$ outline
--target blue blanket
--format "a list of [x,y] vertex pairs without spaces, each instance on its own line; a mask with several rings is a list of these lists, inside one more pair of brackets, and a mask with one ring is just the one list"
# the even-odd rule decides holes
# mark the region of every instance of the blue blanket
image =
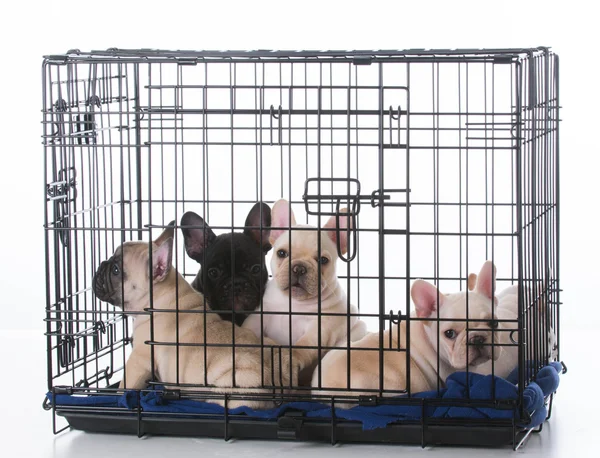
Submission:
[[[462,372],[455,373],[448,377],[445,388],[439,391],[423,392],[412,396],[418,399],[442,399],[451,401],[446,406],[436,406],[427,403],[424,413],[427,418],[459,418],[468,419],[485,418],[506,419],[517,418],[518,413],[513,409],[498,409],[487,407],[465,407],[452,404],[452,400],[459,401],[468,399],[484,401],[494,399],[507,400],[515,400],[519,397],[516,382],[518,373],[516,369],[506,380],[502,378]],[[138,391],[128,391],[121,395],[92,396],[82,395],[55,395],[56,406],[85,406],[126,408],[132,410],[138,408],[138,402],[144,412],[190,413],[223,416],[225,409],[215,404],[189,400],[166,400],[161,389],[143,393],[138,397]],[[336,418],[361,422],[364,430],[369,430],[386,427],[390,423],[406,420],[420,420],[424,411],[419,403],[414,405],[396,405],[358,406],[348,409],[335,408]],[[556,391],[559,384],[559,374],[563,369],[562,363],[554,362],[538,371],[534,382],[530,382],[524,390],[524,407],[531,418],[531,422],[524,426],[532,429],[543,423],[547,415],[545,398]],[[276,408],[264,410],[256,410],[245,407],[229,409],[229,415],[245,415],[252,418],[263,419],[276,419],[288,410],[303,411],[306,417],[319,418],[331,418],[331,407],[315,402],[291,402]],[[50,391],[47,396],[50,403],[53,399],[53,395]]]

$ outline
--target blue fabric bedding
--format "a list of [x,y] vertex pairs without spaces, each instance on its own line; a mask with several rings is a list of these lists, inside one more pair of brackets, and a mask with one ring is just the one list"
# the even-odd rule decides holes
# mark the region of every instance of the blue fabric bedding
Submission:
[[[445,388],[440,391],[439,397],[437,391],[425,392],[413,395],[413,398],[455,400],[493,400],[494,389],[496,399],[509,400],[518,399],[518,389],[516,383],[518,373],[516,369],[506,380],[502,378],[462,372],[455,373],[448,377]],[[406,420],[420,420],[423,412],[421,405],[400,405],[358,406],[348,409],[335,408],[336,418],[361,422],[365,431],[385,427],[390,423]],[[544,399],[557,390],[559,383],[559,375],[563,368],[562,363],[554,362],[538,371],[535,380],[524,389],[524,407],[531,417],[531,422],[525,426],[533,429],[545,421],[547,413]],[[215,404],[189,400],[169,400],[164,398],[161,390],[143,392],[140,398],[141,409],[147,412],[191,413],[202,414],[223,415],[225,409]],[[331,407],[315,402],[292,402],[269,410],[255,410],[244,407],[229,409],[229,414],[235,415],[242,414],[252,418],[267,419],[276,419],[288,410],[303,411],[306,417],[331,419]],[[55,401],[57,406],[79,406],[118,407],[133,410],[138,408],[138,396],[136,391],[128,391],[121,395],[92,396],[57,394]],[[485,407],[433,406],[428,404],[425,410],[425,416],[431,418],[465,418],[470,419],[483,418],[509,419],[518,414],[511,409],[497,409]],[[46,396],[51,403],[53,395],[50,391]]]

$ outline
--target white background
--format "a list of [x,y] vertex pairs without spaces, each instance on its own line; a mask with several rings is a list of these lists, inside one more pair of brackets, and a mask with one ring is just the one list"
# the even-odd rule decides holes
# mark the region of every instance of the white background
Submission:
[[[560,416],[561,401],[570,405],[564,413],[573,419],[581,394],[584,379],[594,380],[595,348],[589,346],[600,322],[597,286],[599,276],[597,206],[600,149],[595,137],[600,123],[598,87],[598,24],[593,2],[511,1],[496,2],[466,1],[440,2],[312,2],[241,2],[119,1],[105,0],[101,2],[59,1],[3,3],[0,9],[0,29],[2,49],[0,78],[0,190],[2,223],[0,227],[0,312],[0,348],[2,399],[10,398],[5,387],[28,387],[21,415],[0,405],[1,437],[15,440],[0,442],[9,452],[35,446],[62,457],[70,448],[61,448],[49,437],[50,415],[41,412],[40,405],[45,386],[43,324],[45,302],[43,252],[43,207],[44,203],[43,152],[41,144],[41,64],[43,55],[63,53],[72,48],[84,50],[112,48],[219,49],[369,49],[518,47],[551,46],[560,57],[560,97],[562,122],[560,126],[561,196],[561,277],[562,295],[561,322],[563,333],[562,359],[581,362],[580,366],[570,367],[557,402],[556,417]],[[555,430],[546,429],[544,439],[550,443],[562,434],[564,446],[586,445],[594,432],[585,416],[577,415],[582,428],[569,432],[567,417],[553,419]],[[127,440],[128,447],[140,447],[140,452],[149,457],[149,446]],[[20,441],[18,432],[40,436],[39,440]],[[86,454],[93,443],[82,450],[80,438],[79,447],[71,447],[72,453]],[[185,449],[199,453],[209,450],[200,445]],[[236,453],[230,448],[219,449],[216,442],[215,453]],[[398,453],[389,447],[380,449],[382,453]],[[587,407],[595,402],[588,394]],[[111,439],[101,436],[103,443]]]

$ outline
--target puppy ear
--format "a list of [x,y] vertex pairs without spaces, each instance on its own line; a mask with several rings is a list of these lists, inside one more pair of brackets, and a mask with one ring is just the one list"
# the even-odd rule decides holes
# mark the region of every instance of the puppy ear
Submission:
[[416,308],[417,316],[421,318],[426,318],[431,316],[436,309],[438,309],[438,294],[439,296],[439,307],[443,304],[445,297],[435,286],[423,280],[419,279],[414,282],[411,288],[411,296]]
[[473,273],[471,273],[468,277],[468,289],[469,291],[473,291],[475,288],[477,280],[477,275]]
[[476,292],[490,298],[494,297],[495,292],[496,274],[496,269],[494,265],[491,261],[486,261],[483,265],[479,274],[477,277]]
[[[270,245],[269,240],[271,221],[271,208],[266,204],[261,202],[257,202],[250,211],[246,219],[245,224],[244,234],[252,238],[262,249],[266,254],[271,248],[271,243]],[[260,229],[261,225],[263,229]]]
[[180,224],[184,238],[186,251],[189,257],[200,263],[203,257],[202,255],[206,248],[212,244],[216,238],[215,234],[199,215],[193,212],[187,212],[182,216]]
[[171,221],[164,230],[161,234],[154,242],[157,246],[159,246],[163,244],[166,240],[170,238],[173,239],[174,237],[174,231],[175,221]]
[[333,230],[326,231],[327,235],[337,247],[337,238],[339,233],[341,254],[346,254],[348,246],[348,229],[352,230],[352,219],[345,214],[349,213],[347,208],[342,208],[338,219],[334,214],[327,222],[323,228],[334,229],[339,218],[339,227],[337,231]]
[[[277,228],[284,228],[296,226],[296,221],[292,210],[288,201],[284,199],[279,199],[274,205],[272,211],[271,226]],[[269,241],[271,245],[274,245],[276,241],[287,229],[271,229],[269,237]]]
[[173,238],[168,238],[163,241],[153,253],[152,259],[153,273],[153,282],[156,283],[163,281],[169,273],[172,267]]

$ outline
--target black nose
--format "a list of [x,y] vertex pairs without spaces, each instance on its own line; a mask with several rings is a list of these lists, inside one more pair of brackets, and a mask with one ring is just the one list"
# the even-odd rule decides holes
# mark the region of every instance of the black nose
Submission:
[[230,282],[226,283],[223,287],[224,290],[228,292],[233,289],[234,294],[238,294],[246,290],[250,289],[251,285],[249,281],[243,280],[235,280],[234,282]]
[[305,275],[307,271],[306,267],[300,264],[296,264],[298,265],[293,266],[292,271],[295,275],[300,276],[301,276]]
[[250,283],[246,281],[242,281],[238,282],[236,281],[234,285],[234,293],[237,294],[241,293],[246,290],[250,289]]
[[470,343],[471,343],[479,347],[483,345],[485,341],[485,337],[481,335],[477,335],[470,338]]
[[102,261],[97,271],[94,276],[93,281],[93,287],[94,293],[99,294],[103,294],[105,285],[104,275],[104,271],[107,265],[107,261]]

